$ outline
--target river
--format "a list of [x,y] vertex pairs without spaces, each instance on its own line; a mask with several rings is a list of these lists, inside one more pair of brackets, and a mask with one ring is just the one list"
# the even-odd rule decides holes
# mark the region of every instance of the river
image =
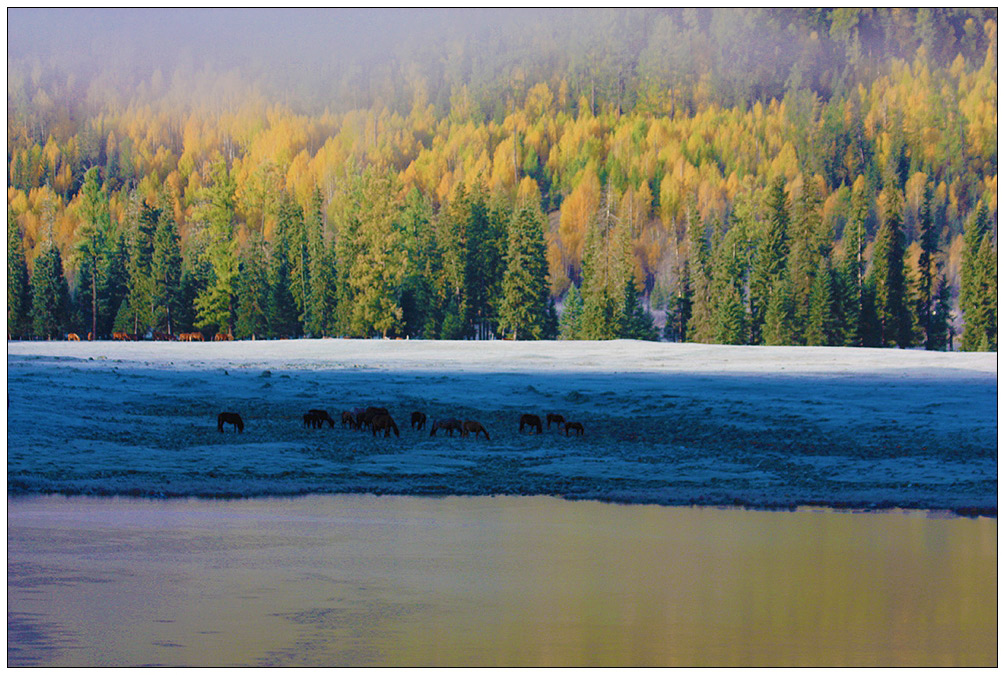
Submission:
[[855,512],[813,509],[786,512],[609,504],[542,497],[385,497],[350,495],[222,501],[46,497],[8,498],[8,666],[997,666],[997,519],[963,518],[919,511]]

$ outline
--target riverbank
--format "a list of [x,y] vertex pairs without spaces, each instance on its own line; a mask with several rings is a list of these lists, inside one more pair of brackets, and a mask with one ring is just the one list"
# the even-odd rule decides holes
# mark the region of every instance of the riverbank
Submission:
[[[997,505],[996,354],[935,353],[918,351],[830,348],[769,348],[632,342],[460,342],[300,340],[228,343],[8,343],[8,495],[57,494],[224,498],[347,493],[418,495],[547,495],[579,500],[676,505],[737,505],[766,509],[792,509],[804,504],[863,509],[913,508],[995,516]],[[324,408],[338,420],[341,410],[370,405],[387,406],[400,429],[400,436],[382,437],[341,427],[304,428],[301,415],[311,408]],[[429,416],[480,420],[491,440],[429,434],[409,427],[410,414],[417,409]],[[584,436],[566,436],[555,426],[538,435],[519,431],[520,415],[553,413],[584,424]],[[221,410],[239,411],[246,424],[244,433],[218,433],[215,418]]]

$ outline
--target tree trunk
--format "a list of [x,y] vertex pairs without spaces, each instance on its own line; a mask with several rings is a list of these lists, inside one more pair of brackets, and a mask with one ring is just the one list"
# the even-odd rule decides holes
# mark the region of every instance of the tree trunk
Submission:
[[93,340],[97,338],[96,322],[97,320],[97,305],[96,282],[96,264],[92,269],[92,327],[91,336]]

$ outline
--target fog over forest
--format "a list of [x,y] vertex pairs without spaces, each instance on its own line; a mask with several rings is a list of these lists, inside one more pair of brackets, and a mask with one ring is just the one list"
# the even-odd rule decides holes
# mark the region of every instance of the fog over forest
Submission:
[[[643,337],[704,342],[902,346],[995,348],[997,269],[997,10],[956,8],[330,9],[63,9],[8,10],[8,288],[8,323],[21,335],[98,334],[204,330],[232,336],[326,335]],[[167,266],[164,280],[150,277],[153,257]],[[281,320],[261,307],[296,306]],[[154,232],[163,228],[156,256]]]

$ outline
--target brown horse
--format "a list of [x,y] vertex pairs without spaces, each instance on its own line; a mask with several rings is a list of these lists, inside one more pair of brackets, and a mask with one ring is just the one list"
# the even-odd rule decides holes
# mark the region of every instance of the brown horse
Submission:
[[560,430],[562,424],[564,424],[565,420],[562,414],[549,413],[546,418],[547,422],[547,426],[548,430],[550,429],[552,422],[556,423]]
[[441,429],[452,437],[454,431],[459,431],[463,436],[463,427],[461,421],[456,419],[450,418],[452,419],[436,420],[433,424],[431,430],[430,437],[436,435],[437,430]]
[[537,435],[538,434],[542,433],[542,423],[540,417],[534,414],[524,414],[520,417],[519,426],[519,431],[523,432],[525,426],[536,430]]
[[231,341],[234,339],[232,335],[228,333],[218,333],[214,336],[214,341]]
[[68,333],[66,339],[69,341],[80,341],[80,337],[75,333]]
[[243,420],[239,414],[234,412],[221,412],[218,416],[218,430],[223,433],[224,429],[224,424],[227,423],[232,424],[237,432],[243,432],[244,426]]
[[316,409],[311,409],[307,412],[317,419],[317,428],[320,428],[323,424],[323,422],[327,422],[330,428],[334,428],[334,420],[328,413],[326,410]]
[[343,428],[347,426],[351,429],[357,429],[356,416],[353,412],[349,411],[343,411],[341,414],[341,420]]
[[365,409],[357,418],[357,423],[359,428],[366,427],[371,427],[373,421],[377,416],[384,415],[389,415],[388,409],[384,407],[374,407],[372,406]]
[[129,334],[125,332],[113,332],[113,340],[127,341],[131,339]]
[[160,332],[153,332],[153,339],[156,341],[173,341],[177,339],[173,334],[164,333]]
[[584,429],[582,424],[578,422],[567,422],[564,426],[566,436],[570,435],[569,434],[569,430],[573,430],[577,432],[575,433],[580,436],[584,434]]
[[389,414],[379,414],[374,417],[371,422],[371,427],[374,438],[379,430],[385,430],[385,437],[389,437],[392,430],[396,436],[400,437],[400,433],[396,424]]
[[490,440],[487,430],[479,422],[472,420],[465,420],[463,423],[462,437],[467,437],[470,433],[474,433],[476,439],[479,433],[484,433],[486,440]]
[[411,414],[411,424],[412,428],[420,431],[423,430],[426,425],[427,418],[426,414],[422,412],[416,411]]

